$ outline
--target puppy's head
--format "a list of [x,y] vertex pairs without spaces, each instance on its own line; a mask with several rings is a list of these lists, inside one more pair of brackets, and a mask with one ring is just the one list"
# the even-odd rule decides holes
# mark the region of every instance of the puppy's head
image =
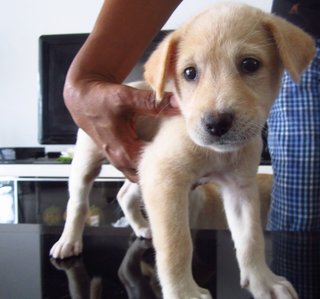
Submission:
[[277,95],[281,81],[283,71],[285,67],[295,81],[299,80],[300,75],[310,62],[315,52],[314,42],[311,37],[295,26],[282,19],[247,5],[231,4],[222,4],[205,11],[180,28],[169,35],[151,55],[145,66],[145,79],[155,91],[157,98],[160,102],[167,84],[173,85],[174,92],[185,120],[188,133],[192,140],[199,145],[212,148],[219,151],[230,151],[238,149],[254,137],[260,135],[271,106]]

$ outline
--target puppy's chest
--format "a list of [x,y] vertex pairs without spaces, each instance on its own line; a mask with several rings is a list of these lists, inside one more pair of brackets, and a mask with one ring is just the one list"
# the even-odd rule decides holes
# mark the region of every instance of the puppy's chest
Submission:
[[235,157],[232,157],[230,154],[230,157],[222,159],[209,161],[202,169],[199,173],[199,176],[195,179],[193,183],[193,187],[197,187],[196,186],[213,182],[217,184],[223,184],[238,170],[239,166]]
[[227,182],[228,174],[226,173],[210,172],[212,173],[206,173],[195,180],[192,185],[192,189],[196,188],[197,186],[209,183],[215,183],[219,185],[224,183],[226,180]]
[[194,185],[197,185],[195,186],[206,184],[210,182],[214,182],[215,180],[216,178],[217,180],[217,175],[211,174],[209,173],[204,176],[199,178],[195,181]]

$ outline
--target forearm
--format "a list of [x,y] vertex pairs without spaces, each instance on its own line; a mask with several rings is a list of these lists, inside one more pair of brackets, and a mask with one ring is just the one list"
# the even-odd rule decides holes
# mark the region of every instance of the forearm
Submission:
[[114,83],[121,83],[125,78],[142,54],[146,47],[161,28],[171,14],[182,0],[105,0],[95,25],[87,41],[74,60],[69,71],[67,80],[71,85],[79,80],[90,81],[102,80]]

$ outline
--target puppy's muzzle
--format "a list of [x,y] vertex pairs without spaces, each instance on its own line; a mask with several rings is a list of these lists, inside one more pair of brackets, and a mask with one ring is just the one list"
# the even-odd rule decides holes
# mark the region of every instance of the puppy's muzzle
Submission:
[[231,113],[217,113],[215,114],[211,113],[207,113],[202,117],[201,122],[207,133],[214,137],[220,137],[227,133],[230,129],[232,126],[234,118],[234,115]]

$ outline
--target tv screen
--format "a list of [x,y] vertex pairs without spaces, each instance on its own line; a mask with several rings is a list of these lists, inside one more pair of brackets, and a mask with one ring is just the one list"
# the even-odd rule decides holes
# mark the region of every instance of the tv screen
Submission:
[[[44,145],[61,144],[74,144],[76,140],[77,127],[73,121],[64,103],[63,94],[63,88],[67,72],[73,59],[89,35],[85,33],[83,34],[73,34],[43,35],[39,37],[39,82],[40,86],[39,107],[39,120],[38,135],[39,143]],[[162,39],[167,35],[169,31],[161,31],[150,44],[131,72],[124,82],[129,82],[143,79],[143,65],[151,53]]]

